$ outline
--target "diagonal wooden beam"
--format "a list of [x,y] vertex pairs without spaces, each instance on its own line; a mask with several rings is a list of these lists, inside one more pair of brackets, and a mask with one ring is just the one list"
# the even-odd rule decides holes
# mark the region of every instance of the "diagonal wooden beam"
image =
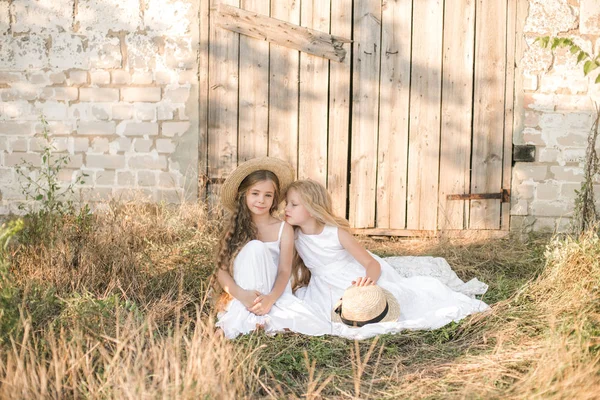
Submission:
[[351,44],[351,40],[319,31],[302,27],[297,25],[260,14],[224,4],[218,4],[214,14],[216,25],[226,29],[258,39],[265,40],[272,43],[336,61],[342,62],[347,54],[343,46],[346,42]]

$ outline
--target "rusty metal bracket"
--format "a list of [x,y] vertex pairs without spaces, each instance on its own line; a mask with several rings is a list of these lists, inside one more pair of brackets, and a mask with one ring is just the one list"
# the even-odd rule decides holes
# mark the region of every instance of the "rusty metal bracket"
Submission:
[[480,200],[499,199],[502,203],[506,203],[510,202],[510,189],[502,189],[502,192],[496,193],[491,193],[469,194],[453,194],[447,195],[447,200]]

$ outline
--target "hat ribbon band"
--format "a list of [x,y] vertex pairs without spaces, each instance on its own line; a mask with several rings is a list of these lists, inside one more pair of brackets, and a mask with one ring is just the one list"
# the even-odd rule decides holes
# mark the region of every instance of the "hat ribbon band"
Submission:
[[361,327],[368,324],[375,323],[379,322],[384,319],[387,314],[389,310],[389,306],[386,300],[386,305],[383,311],[379,315],[374,318],[370,320],[364,321],[357,321],[345,319],[342,315],[342,305],[335,309],[335,313],[337,313],[344,324],[351,326]]

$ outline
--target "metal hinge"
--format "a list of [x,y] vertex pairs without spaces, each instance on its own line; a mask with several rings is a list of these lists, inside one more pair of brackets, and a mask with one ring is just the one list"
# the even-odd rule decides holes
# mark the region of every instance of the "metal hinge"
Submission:
[[492,193],[470,194],[453,194],[447,195],[447,200],[481,200],[496,199],[500,199],[502,203],[506,203],[510,202],[510,189],[502,189],[502,191],[498,193]]

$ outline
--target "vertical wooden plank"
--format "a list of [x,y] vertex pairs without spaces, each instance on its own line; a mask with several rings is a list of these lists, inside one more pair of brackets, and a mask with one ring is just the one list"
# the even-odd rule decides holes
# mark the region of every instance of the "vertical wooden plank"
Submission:
[[[299,51],[272,44],[270,50],[269,105],[269,145],[268,152],[270,156],[278,157],[287,161],[297,169],[298,151],[298,101]],[[297,0],[271,0],[271,17],[279,19],[296,24],[300,24],[300,6]]]
[[[512,165],[512,152],[514,115],[515,93],[515,71],[516,41],[521,39],[522,35],[517,35],[517,4],[518,0],[508,0],[507,13],[507,27],[506,34],[507,46],[506,51],[507,57],[506,61],[507,65],[505,84],[505,97],[506,101],[505,110],[504,133],[503,167],[502,174],[502,189],[511,189]],[[510,224],[510,202],[502,203],[501,216],[501,230],[509,231]]]
[[438,225],[438,229],[466,229],[465,219],[469,215],[464,213],[468,201],[461,200],[446,200],[447,195],[470,193],[470,169],[473,78],[475,11],[475,0],[446,0],[445,5],[443,54],[442,109],[440,152],[440,163]]
[[[209,179],[213,179],[226,177],[237,165],[238,91],[238,68],[239,34],[215,26],[211,23],[210,30],[209,78],[208,141],[208,173]],[[212,0],[211,9],[221,3],[227,4],[239,7],[239,0]],[[219,191],[218,183],[211,188],[211,199],[215,201],[214,195]]]
[[[347,207],[348,181],[347,175],[348,171],[350,106],[350,83],[351,75],[350,64],[351,58],[350,45],[348,45],[346,58],[341,62],[330,62],[330,69],[329,135],[328,150],[327,186],[332,199],[332,206],[336,215],[345,216]],[[335,0],[331,5],[331,34],[343,37],[350,38],[352,34],[352,0]]]
[[377,228],[401,229],[405,227],[406,213],[406,180],[407,176],[410,74],[412,17],[412,0],[397,0],[385,2],[382,8],[382,41],[380,97],[379,131],[377,177]]
[[407,229],[416,229],[435,230],[436,226],[438,197],[439,149],[440,125],[441,71],[443,12],[443,0],[421,0],[413,3],[413,30],[409,142],[407,217]]
[[355,1],[354,18],[353,69],[351,170],[349,219],[352,227],[357,228],[373,227],[375,222],[376,176],[377,143],[378,125],[380,56],[381,48],[380,42],[381,26],[381,2],[376,0]]
[[199,162],[198,172],[199,180],[199,190],[198,197],[201,203],[206,200],[207,177],[208,139],[208,103],[209,45],[209,0],[201,0],[199,12],[199,55],[198,62],[199,84],[199,142],[198,146],[199,156],[198,158]]
[[[299,110],[300,114],[298,140],[299,151],[298,168],[298,175],[299,179],[310,178],[326,185],[327,171],[327,155],[328,101],[328,74],[329,60],[306,53],[300,53],[300,77]],[[330,7],[330,2],[326,0],[315,2],[306,0],[301,2],[301,26],[329,33]]]
[[[502,181],[505,91],[506,51],[506,1],[496,1],[478,0],[476,12],[474,107],[471,193],[497,193],[501,191]],[[474,229],[500,229],[500,200],[471,200],[469,228]]]
[[[268,116],[269,42],[259,40],[240,34],[239,87],[239,122],[238,161],[242,162],[252,158],[266,156],[268,144]],[[252,11],[268,16],[270,7],[269,2],[262,0],[241,0],[241,9]]]

